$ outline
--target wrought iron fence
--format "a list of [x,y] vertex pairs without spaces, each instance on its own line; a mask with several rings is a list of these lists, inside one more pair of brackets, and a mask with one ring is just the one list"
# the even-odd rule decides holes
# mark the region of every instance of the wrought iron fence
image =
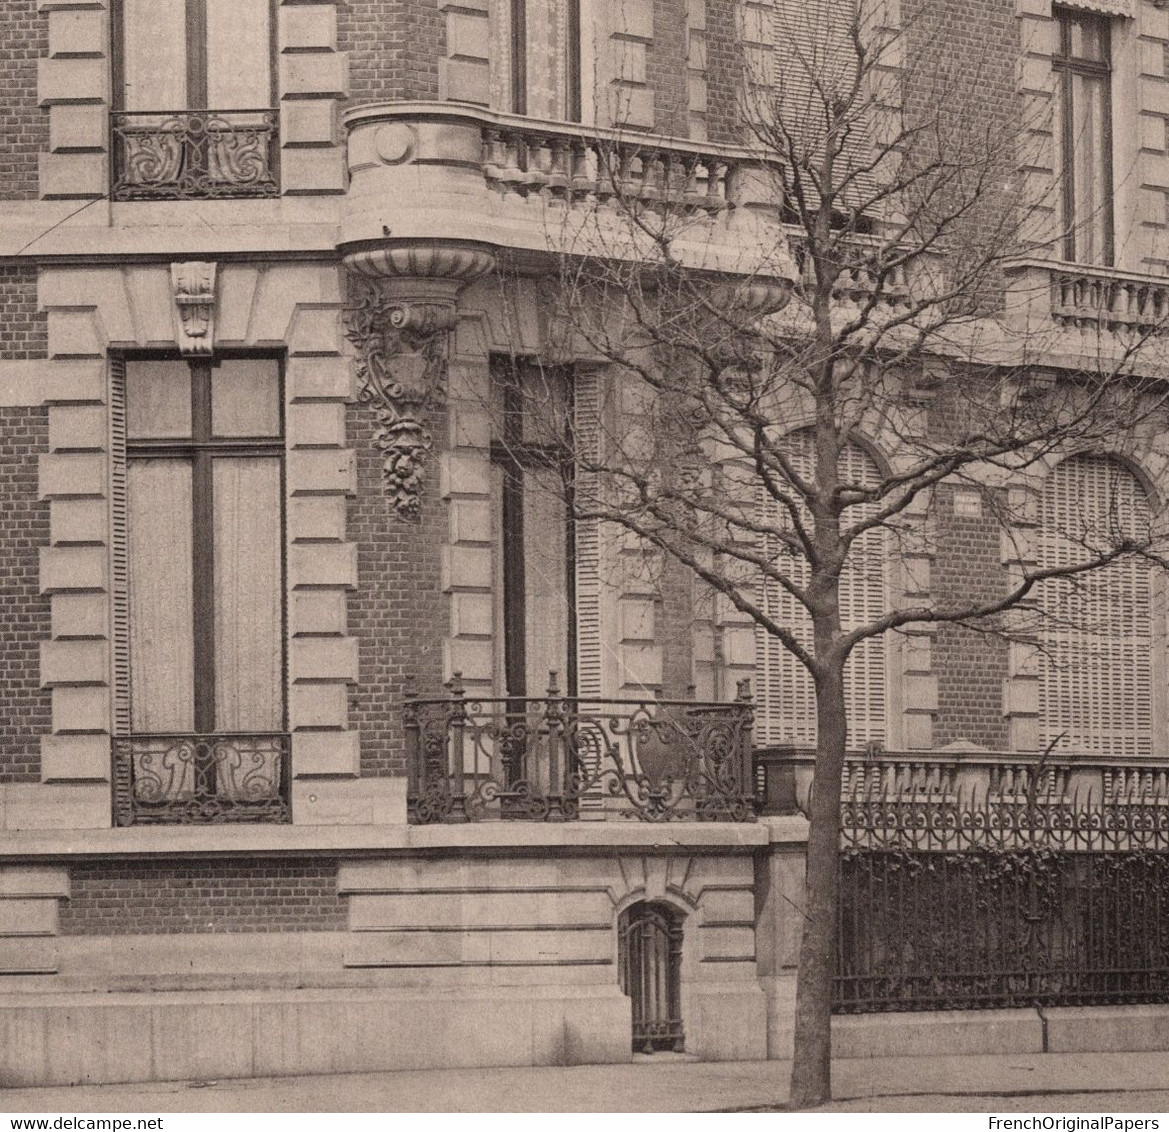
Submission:
[[113,740],[115,823],[120,826],[156,824],[275,823],[291,821],[289,798],[289,737],[285,734],[231,734],[209,735],[137,735]]
[[115,200],[246,198],[279,196],[277,162],[278,146],[278,118],[275,110],[264,109],[235,111],[116,112],[111,115],[115,175],[110,196]]
[[1169,796],[1156,778],[1137,776],[1142,788],[1107,796],[1046,794],[1039,787],[1053,780],[1037,768],[1023,794],[1007,797],[875,793],[858,787],[843,798],[836,1001],[837,1012],[1149,1002],[1169,1001]]
[[499,698],[467,695],[458,675],[449,683],[450,696],[430,699],[408,696],[403,710],[409,749],[408,819],[415,824],[491,820],[575,820],[583,815],[647,820],[745,821],[754,819],[751,749],[752,705],[745,683],[734,703],[711,703],[658,699],[588,700],[560,695],[553,672],[545,697]]

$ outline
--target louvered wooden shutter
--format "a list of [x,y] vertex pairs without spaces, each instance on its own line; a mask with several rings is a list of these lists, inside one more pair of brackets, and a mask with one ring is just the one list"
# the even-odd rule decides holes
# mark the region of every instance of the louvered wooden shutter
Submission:
[[[575,544],[575,590],[577,695],[585,699],[599,699],[603,694],[601,619],[600,548],[599,526],[596,520],[586,519],[574,522]],[[596,460],[600,441],[600,397],[598,376],[595,371],[586,370],[577,372],[574,386],[573,413],[574,448],[586,462]],[[575,479],[575,492],[579,505],[588,509],[596,499],[598,479],[595,473],[578,467]]]
[[[1058,748],[1087,754],[1131,757],[1152,755],[1152,622],[1151,570],[1146,561],[1129,557],[1078,577],[1073,581],[1049,581],[1038,586],[1038,605],[1044,616],[1040,665],[1040,695],[1041,743],[1045,746],[1062,734]],[[1149,504],[1142,487],[1127,468],[1106,456],[1076,456],[1058,465],[1046,481],[1042,503],[1039,555],[1041,567],[1063,566],[1086,560],[1088,546],[1105,547],[1114,535],[1122,532],[1140,537],[1149,527]]]
[[[757,628],[756,649],[757,740],[765,744],[814,745],[817,739],[816,704],[812,680],[803,667],[776,639]],[[884,743],[886,731],[886,651],[883,636],[866,639],[852,651],[845,673],[849,749],[860,749],[872,741]],[[886,606],[887,544],[884,532],[874,529],[856,541],[840,581],[840,605],[843,628],[851,629],[881,615]],[[775,582],[764,581],[759,595],[767,614],[793,631],[799,640],[810,647],[812,636],[811,622],[805,610]],[[874,461],[860,447],[848,445],[841,457],[841,481],[870,486],[880,478]],[[793,436],[790,449],[802,471],[811,470],[811,437],[804,433]],[[799,585],[807,584],[807,562],[793,559],[787,573]],[[777,522],[776,504],[760,490],[760,505],[768,522]],[[851,509],[845,521],[855,523],[863,514],[862,508]],[[774,556],[779,544],[773,537],[767,548]]]
[[[857,0],[773,0],[773,53],[771,82],[776,96],[776,114],[780,115],[785,128],[801,141],[803,150],[811,156],[821,151],[827,135],[826,99],[843,96],[854,83],[859,62],[849,34]],[[852,112],[854,116],[844,150],[838,157],[837,184],[850,174],[856,179],[845,194],[844,206],[860,208],[870,199],[875,182],[867,167],[873,157],[863,90]],[[817,89],[817,79],[824,89]]]
[[116,357],[109,360],[110,378],[109,387],[111,485],[110,520],[112,535],[112,667],[114,683],[114,733],[123,736],[130,733],[130,649],[128,579],[125,366],[124,358]]

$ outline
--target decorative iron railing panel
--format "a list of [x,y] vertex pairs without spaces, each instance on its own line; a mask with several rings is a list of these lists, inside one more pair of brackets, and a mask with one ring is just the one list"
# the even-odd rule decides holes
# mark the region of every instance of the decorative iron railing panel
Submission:
[[[842,802],[842,847],[835,1003],[838,1012],[1151,1002],[1169,1001],[1169,794],[1152,788],[1104,797],[1044,796],[1033,785],[1023,797],[967,797],[849,793]],[[1042,770],[1030,779],[1035,785],[1052,781]]]
[[592,701],[558,695],[554,680],[546,697],[501,699],[466,695],[457,677],[450,683],[451,696],[437,699],[408,698],[403,709],[409,747],[409,820],[415,824],[492,820],[574,820],[582,815],[649,820],[748,821],[754,818],[751,754],[752,705],[744,687],[740,699],[730,703],[701,703],[661,699]]
[[277,171],[278,137],[278,114],[272,109],[229,111],[193,110],[170,112],[114,112],[111,117],[115,174],[110,197],[118,201],[273,197],[280,195]]
[[158,824],[274,823],[291,821],[288,786],[290,781],[289,738],[284,734],[225,734],[215,735],[169,734],[116,738],[113,743],[115,823],[120,826]]

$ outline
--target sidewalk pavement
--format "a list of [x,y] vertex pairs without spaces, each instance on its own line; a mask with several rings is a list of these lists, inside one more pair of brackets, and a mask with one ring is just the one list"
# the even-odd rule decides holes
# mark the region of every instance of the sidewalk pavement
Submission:
[[[786,1099],[790,1062],[711,1063],[657,1054],[620,1065],[411,1071],[302,1077],[35,1088],[0,1089],[0,1110],[8,1113],[325,1112],[668,1112],[764,1110],[782,1106]],[[1169,1053],[994,1055],[929,1058],[881,1058],[841,1060],[834,1065],[834,1101],[822,1111],[1135,1112],[1169,1111]]]

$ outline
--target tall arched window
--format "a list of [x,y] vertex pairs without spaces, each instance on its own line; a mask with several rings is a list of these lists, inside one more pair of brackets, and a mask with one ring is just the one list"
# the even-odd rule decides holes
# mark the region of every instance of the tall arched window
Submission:
[[[814,687],[806,669],[774,638],[759,628],[756,634],[756,739],[763,744],[815,745],[817,732]],[[886,650],[882,636],[865,639],[852,651],[845,673],[849,749],[860,749],[870,742],[885,742],[887,709]],[[874,528],[855,542],[840,580],[840,605],[843,628],[849,629],[877,617],[886,607],[887,541],[884,531]],[[792,630],[800,641],[811,646],[812,622],[803,607],[774,580],[763,580],[760,598],[769,617]],[[848,444],[842,454],[840,464],[841,482],[871,487],[881,479],[876,462],[859,445]],[[811,471],[812,441],[810,432],[793,433],[787,448],[800,471]],[[806,561],[793,559],[787,564],[777,557],[782,570],[799,585],[807,584],[808,572]],[[761,502],[763,514],[778,522],[778,506],[769,496]],[[859,506],[846,513],[845,524],[855,523],[865,512]],[[777,538],[768,541],[768,552],[777,556],[783,553]]]
[[[1153,711],[1154,651],[1151,567],[1144,559],[1126,558],[1068,580],[1049,580],[1038,587],[1038,605],[1044,617],[1040,630],[1040,733],[1043,746],[1058,738],[1059,749],[1097,755],[1140,756],[1153,754]],[[1047,479],[1042,497],[1038,554],[1041,567],[1070,565],[1110,545],[1120,533],[1141,536],[1148,529],[1150,508],[1146,492],[1131,471],[1115,459],[1101,455],[1078,455],[1059,464]]]

